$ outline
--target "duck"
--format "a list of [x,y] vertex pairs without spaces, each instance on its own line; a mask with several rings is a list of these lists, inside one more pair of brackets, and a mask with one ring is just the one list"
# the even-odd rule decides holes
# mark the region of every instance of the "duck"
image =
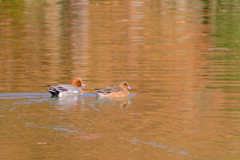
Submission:
[[48,85],[48,89],[47,90],[51,93],[53,97],[57,97],[74,96],[82,96],[84,94],[81,88],[79,87],[87,87],[87,86],[83,84],[82,80],[80,78],[76,78],[72,80],[70,84],[63,84],[54,86]]
[[125,97],[130,95],[129,91],[126,89],[131,89],[132,91],[132,88],[130,87],[128,82],[127,81],[123,81],[118,84],[119,85],[114,86],[110,86],[98,89],[95,89],[96,91],[97,96],[104,97]]

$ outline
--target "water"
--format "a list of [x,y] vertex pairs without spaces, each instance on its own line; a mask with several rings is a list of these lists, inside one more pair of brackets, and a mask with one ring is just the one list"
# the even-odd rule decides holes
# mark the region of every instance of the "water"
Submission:
[[[0,84],[0,138],[1,143],[0,159],[185,159],[240,159],[240,125],[240,110],[239,106],[240,92],[239,82],[240,60],[239,43],[240,39],[239,28],[239,4],[235,2],[221,1],[150,1],[89,1],[85,0],[53,1],[18,0],[14,1],[0,1],[0,14]],[[80,77],[88,87],[83,89],[85,95],[81,97],[57,98],[52,98],[46,89],[47,85],[68,84],[74,77]],[[126,79],[133,89],[129,97],[113,99],[100,99],[94,93],[94,89],[116,84]]]

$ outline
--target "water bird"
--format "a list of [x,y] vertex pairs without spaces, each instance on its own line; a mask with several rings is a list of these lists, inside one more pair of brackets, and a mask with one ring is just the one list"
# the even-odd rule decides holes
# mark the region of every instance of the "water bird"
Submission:
[[110,86],[98,89],[94,89],[96,90],[96,94],[99,96],[104,97],[122,97],[129,96],[130,93],[129,92],[127,89],[133,89],[128,85],[130,84],[126,81],[122,81],[124,82],[120,82],[118,85],[114,86]]
[[47,89],[52,95],[52,96],[56,97],[55,96],[61,97],[66,96],[79,96],[83,95],[83,92],[81,88],[79,87],[86,87],[86,84],[85,86],[80,78],[76,78],[74,79],[73,79],[69,85],[67,84],[58,85],[54,86],[48,85],[49,88]]

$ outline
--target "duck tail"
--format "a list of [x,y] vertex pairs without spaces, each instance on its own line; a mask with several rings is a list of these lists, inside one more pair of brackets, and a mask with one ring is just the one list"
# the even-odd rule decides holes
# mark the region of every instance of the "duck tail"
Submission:
[[56,90],[53,86],[49,85],[47,85],[48,87],[47,91],[49,91],[52,95],[53,96],[58,96],[59,92],[59,91]]

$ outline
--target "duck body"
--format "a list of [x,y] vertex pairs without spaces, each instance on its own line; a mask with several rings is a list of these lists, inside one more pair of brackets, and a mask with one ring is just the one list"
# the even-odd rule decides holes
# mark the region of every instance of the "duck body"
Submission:
[[67,96],[76,96],[83,95],[83,90],[82,92],[81,88],[75,87],[77,86],[62,84],[64,85],[51,86],[50,85],[48,90],[52,95],[53,96],[60,96],[58,97]]
[[81,79],[79,78],[77,78],[72,80],[71,84],[68,85],[68,84],[57,85],[55,86],[48,85],[49,88],[47,89],[52,95],[53,96],[63,97],[64,96],[79,96],[83,95],[83,92],[81,88],[79,87],[81,86],[85,87],[87,86],[83,84]]
[[110,86],[98,89],[94,89],[96,90],[96,94],[101,97],[124,97],[129,96],[130,93],[129,92],[127,89],[133,89],[129,86],[128,82],[124,81],[122,82],[121,82],[116,86]]

